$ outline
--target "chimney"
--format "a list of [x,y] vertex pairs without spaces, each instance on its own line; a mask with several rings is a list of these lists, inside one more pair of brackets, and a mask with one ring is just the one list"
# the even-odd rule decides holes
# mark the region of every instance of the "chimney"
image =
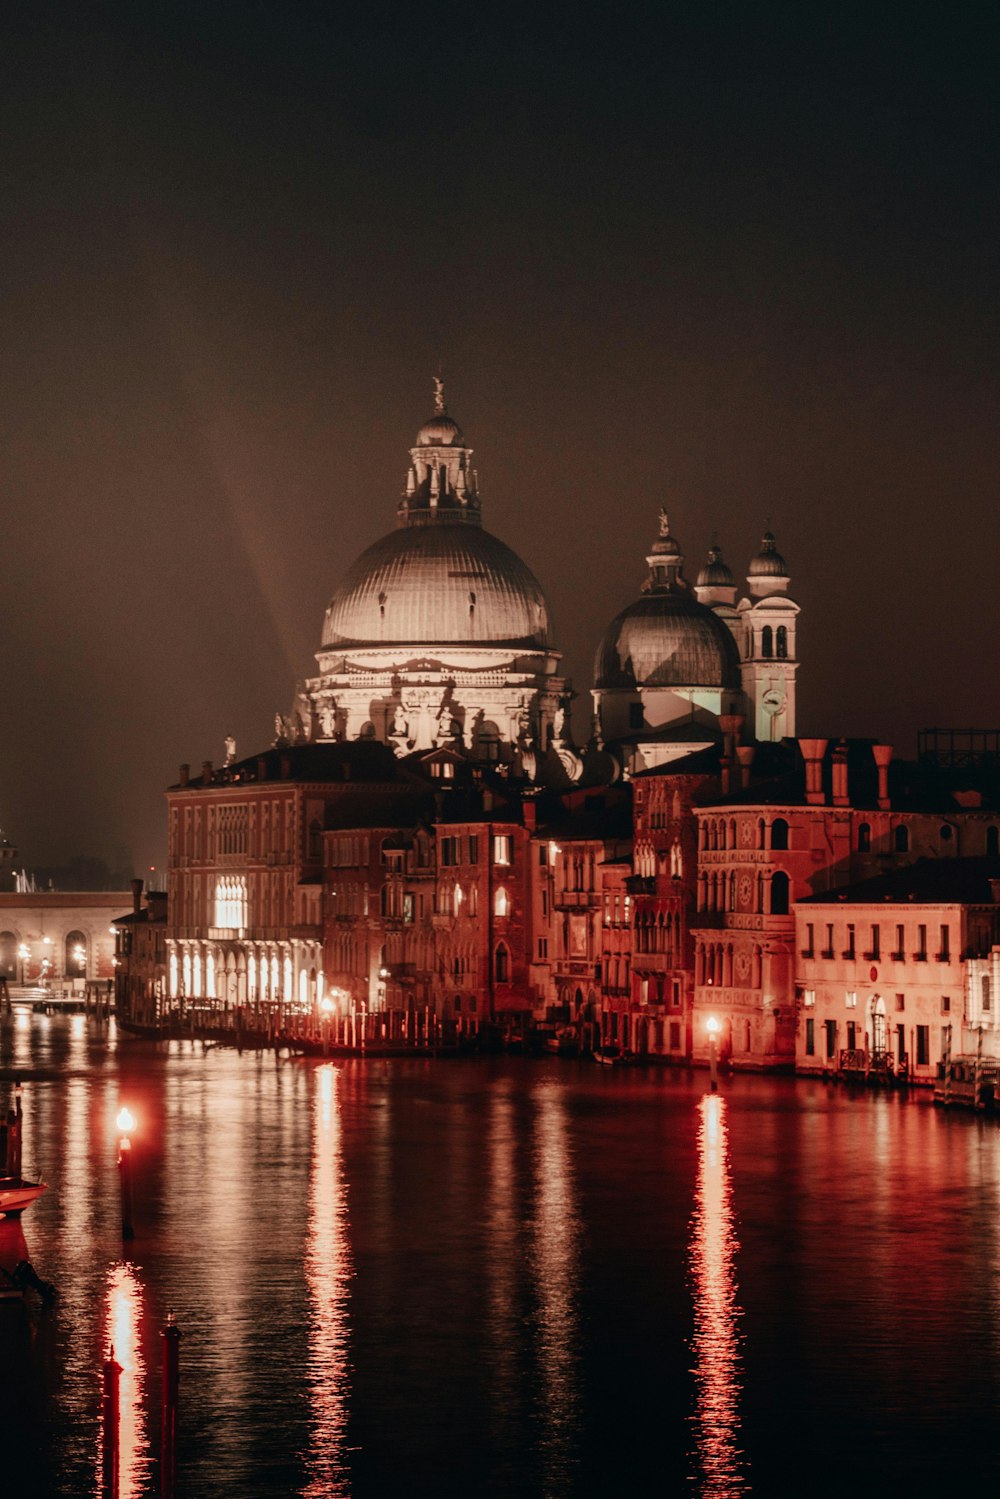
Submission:
[[735,714],[720,715],[719,722],[724,738],[724,745],[723,754],[727,759],[732,760],[743,722],[743,715]]
[[143,880],[140,878],[134,878],[130,881],[133,903],[133,915],[138,918],[141,910],[141,900],[143,888]]
[[191,769],[190,765],[182,765],[181,767],[180,782],[182,786],[186,786],[191,777]]
[[751,776],[751,770],[755,756],[755,746],[739,746],[736,751],[737,758],[740,768],[740,790],[745,790],[749,787]]
[[291,776],[292,770],[290,757],[282,756],[280,763],[281,777],[288,780]]
[[522,803],[523,822],[526,829],[531,833],[535,830],[537,823],[537,810],[535,802],[533,798],[525,798]]
[[213,767],[211,760],[202,761],[202,774],[201,776],[202,784],[207,785],[211,784]]
[[730,795],[732,788],[732,759],[728,753],[721,756],[720,767],[721,790],[724,796]]
[[267,761],[262,757],[258,757],[257,762],[257,780],[262,781],[267,780]]
[[806,802],[810,805],[825,805],[825,796],[822,783],[822,764],[828,741],[824,739],[799,739],[798,743],[805,765]]
[[889,745],[881,745],[877,744],[872,746],[872,751],[878,770],[878,805],[881,810],[888,810],[890,806],[890,800],[888,782],[889,767],[893,756],[893,747]]
[[847,744],[842,738],[834,748],[832,759],[832,805],[839,807],[846,807],[850,805],[848,782]]

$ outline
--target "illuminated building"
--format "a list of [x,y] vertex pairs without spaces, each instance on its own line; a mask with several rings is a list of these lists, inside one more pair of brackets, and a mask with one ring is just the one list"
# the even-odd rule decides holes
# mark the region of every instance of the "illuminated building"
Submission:
[[521,558],[483,528],[478,476],[461,430],[446,411],[440,384],[436,382],[436,413],[418,432],[397,513],[397,527],[358,556],[335,592],[326,613],[317,661],[320,672],[305,683],[282,730],[293,741],[373,739],[391,746],[399,756],[440,746],[454,746],[482,762],[517,762],[530,773],[540,754],[561,738],[563,682],[558,673],[560,655],[553,647],[548,609],[540,585]]
[[30,892],[0,892],[0,975],[11,985],[32,986],[45,983],[62,988],[89,981],[108,981],[113,975],[114,938],[110,925],[130,899],[127,891],[67,892],[52,891]]
[[893,1072],[926,1085],[935,1082],[940,1068],[958,1055],[999,1056],[995,990],[1000,945],[1000,858],[924,858],[909,867],[797,902],[795,912],[801,1015],[796,1056],[797,1071]]

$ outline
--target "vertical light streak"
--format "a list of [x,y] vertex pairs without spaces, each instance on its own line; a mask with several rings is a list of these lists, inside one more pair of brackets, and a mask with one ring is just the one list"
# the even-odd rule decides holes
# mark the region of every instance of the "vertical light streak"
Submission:
[[537,1105],[535,1161],[537,1184],[533,1263],[538,1301],[538,1357],[543,1393],[541,1446],[545,1495],[568,1493],[572,1490],[573,1456],[579,1413],[577,1329],[578,1257],[579,1224],[577,1215],[568,1130],[562,1088],[547,1084],[536,1090]]
[[[103,1343],[106,1354],[109,1344],[121,1369],[119,1389],[119,1499],[139,1499],[145,1492],[150,1463],[144,1406],[146,1397],[145,1369],[141,1353],[140,1332],[142,1305],[142,1289],[133,1265],[119,1261],[108,1269],[105,1297],[105,1331]],[[103,1481],[98,1486],[98,1494],[102,1493]]]
[[490,1372],[494,1395],[491,1406],[498,1450],[516,1449],[518,1434],[517,1412],[519,1388],[518,1369],[518,1333],[521,1323],[517,1306],[517,1291],[520,1268],[520,1226],[517,1197],[516,1136],[513,1100],[505,1082],[494,1089],[490,1101],[488,1142],[489,1188],[487,1203],[487,1259],[489,1270],[489,1314]]
[[352,1271],[348,1231],[347,1194],[343,1171],[340,1109],[337,1095],[338,1073],[331,1064],[317,1070],[314,1103],[314,1129],[309,1222],[306,1249],[306,1279],[309,1296],[309,1370],[313,1433],[305,1464],[309,1477],[302,1494],[308,1499],[349,1494],[351,1484],[346,1452],[349,1389],[348,1322],[349,1283]]
[[741,1389],[738,1322],[741,1314],[737,1299],[735,1260],[738,1246],[731,1200],[725,1099],[718,1095],[706,1094],[698,1105],[701,1119],[698,1135],[698,1182],[690,1248],[694,1300],[695,1410],[695,1480],[703,1499],[730,1499],[749,1492],[743,1455],[739,1446],[739,1398]]

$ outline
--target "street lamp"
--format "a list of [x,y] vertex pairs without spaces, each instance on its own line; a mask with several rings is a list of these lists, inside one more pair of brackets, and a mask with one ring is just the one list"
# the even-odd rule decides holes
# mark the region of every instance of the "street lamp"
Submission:
[[25,966],[30,958],[30,950],[27,944],[23,942],[18,947],[17,953],[21,966],[21,975],[20,982],[22,987],[24,986],[26,973]]
[[720,1022],[714,1015],[710,1015],[705,1023],[709,1039],[710,1087],[712,1092],[717,1091],[718,1080],[717,1073],[717,1039],[720,1028]]

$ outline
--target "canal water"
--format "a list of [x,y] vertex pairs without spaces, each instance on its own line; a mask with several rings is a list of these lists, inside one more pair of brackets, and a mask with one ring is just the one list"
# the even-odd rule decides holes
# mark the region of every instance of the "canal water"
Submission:
[[[911,1495],[985,1492],[1000,1476],[996,1420],[1000,1380],[1000,1125],[889,1095],[852,1095],[816,1081],[738,1077],[708,1096],[704,1074],[525,1059],[319,1062],[109,1036],[82,1019],[23,1016],[0,1030],[0,1103],[16,1071],[25,1079],[25,1166],[43,1169],[50,1189],[22,1220],[33,1264],[60,1289],[53,1308],[0,1302],[0,1492],[28,1496],[101,1494],[99,1366],[111,1342],[121,1367],[121,1495],[158,1493],[161,1327],[172,1310],[182,1333],[178,1496],[475,1495]],[[133,1111],[136,1240],[121,1252],[115,1117],[124,1102]]]

